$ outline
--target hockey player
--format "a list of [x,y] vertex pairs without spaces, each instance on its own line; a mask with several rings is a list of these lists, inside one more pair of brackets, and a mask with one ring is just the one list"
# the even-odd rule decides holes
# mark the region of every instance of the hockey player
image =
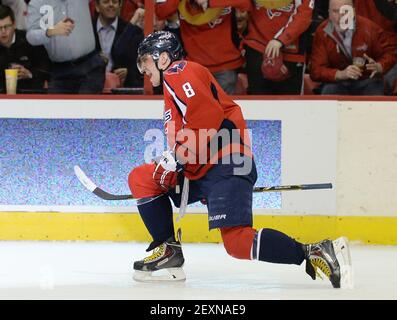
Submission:
[[[205,199],[208,211],[210,229],[219,228],[226,252],[237,259],[258,260],[267,262],[299,265],[306,260],[306,272],[315,280],[317,268],[327,276],[335,288],[340,287],[343,274],[336,254],[348,254],[348,248],[344,237],[334,241],[326,240],[313,244],[301,244],[278,230],[266,229],[255,230],[252,226],[252,201],[253,187],[257,178],[255,163],[252,156],[249,139],[245,132],[246,126],[240,107],[226,95],[208,69],[197,63],[184,60],[182,47],[174,35],[168,32],[160,31],[147,36],[138,48],[138,69],[148,76],[154,87],[163,84],[165,105],[164,113],[165,129],[170,149],[152,163],[139,166],[133,169],[129,176],[129,185],[134,198],[138,198],[138,209],[144,223],[153,239],[147,251],[154,250],[152,255],[134,263],[134,279],[140,281],[165,280],[185,280],[185,275],[182,268],[184,261],[180,237],[175,238],[172,209],[170,198],[178,208],[181,201],[181,194],[178,189],[186,179],[190,180],[188,204]],[[216,140],[227,141],[214,150],[210,144]],[[168,269],[170,276],[156,276],[157,270]],[[229,139],[223,139],[225,131],[230,134]],[[206,139],[202,139],[202,131],[206,132]],[[218,138],[221,131],[222,139]]]

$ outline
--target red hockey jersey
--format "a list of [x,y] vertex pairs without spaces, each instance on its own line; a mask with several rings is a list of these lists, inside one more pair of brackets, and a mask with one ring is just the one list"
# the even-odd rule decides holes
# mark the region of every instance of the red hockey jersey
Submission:
[[[245,121],[240,108],[220,87],[208,69],[192,61],[181,60],[173,63],[164,73],[164,99],[165,103],[164,116],[164,125],[169,147],[175,150],[177,159],[185,163],[185,176],[192,180],[201,178],[212,166],[215,160],[232,153],[241,153],[251,157],[250,143]],[[225,140],[215,148],[210,148],[211,144],[218,138],[217,134],[222,128],[229,132],[233,129],[240,129],[234,131],[235,139],[230,139],[230,144]]]
[[355,11],[357,15],[364,17],[374,22],[388,33],[389,40],[393,45],[397,46],[397,34],[395,31],[397,24],[397,22],[389,20],[380,13],[377,8],[374,0],[355,0],[354,3]]
[[252,0],[208,0],[209,7],[218,7],[228,5],[243,10],[250,11],[250,17],[248,21],[248,33],[244,39],[244,43],[250,47],[260,52],[265,52],[265,49],[270,40],[275,39],[280,40],[284,46],[282,50],[283,54],[284,60],[294,62],[305,62],[305,53],[306,49],[305,40],[301,36],[309,27],[312,21],[314,5],[314,0],[295,0],[290,4],[284,7],[277,9],[267,9],[262,7],[256,6]]
[[[224,10],[219,18],[207,24],[196,26],[187,23],[180,15],[180,25],[181,37],[183,42],[184,48],[187,53],[187,59],[197,62],[206,67],[212,72],[237,69],[243,65],[244,61],[240,50],[233,41],[232,26],[232,10],[227,0],[225,3]],[[156,14],[159,19],[165,19],[169,17],[177,11],[180,0],[167,0],[156,3]],[[249,4],[243,2],[239,6],[247,11]]]
[[267,9],[253,5],[250,0],[245,0],[251,3],[250,16],[248,27],[248,33],[245,38],[244,43],[250,47],[260,52],[264,52],[269,40],[276,39],[282,42],[284,46],[282,50],[283,52],[284,60],[294,62],[305,62],[305,54],[306,46],[304,42],[306,40],[301,36],[309,27],[311,23],[314,6],[314,0],[294,0],[290,5],[277,9]]

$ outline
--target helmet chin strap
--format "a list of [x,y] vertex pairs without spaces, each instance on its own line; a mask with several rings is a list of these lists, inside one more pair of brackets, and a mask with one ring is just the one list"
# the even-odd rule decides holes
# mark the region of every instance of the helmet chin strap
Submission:
[[155,63],[155,65],[160,74],[160,82],[159,86],[163,84],[164,76],[163,74],[165,70],[167,70],[169,66],[170,66],[172,62],[170,58],[169,61],[169,63],[165,69],[164,70],[160,69],[158,64],[159,62],[159,61],[158,59]]

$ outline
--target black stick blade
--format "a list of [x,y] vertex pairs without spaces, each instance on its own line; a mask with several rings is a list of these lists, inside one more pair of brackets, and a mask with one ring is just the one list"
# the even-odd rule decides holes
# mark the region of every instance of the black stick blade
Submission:
[[74,171],[77,177],[82,184],[90,191],[99,197],[105,200],[124,200],[133,199],[133,195],[117,195],[111,194],[105,191],[100,188],[84,173],[80,167],[76,165],[75,167],[74,165]]
[[94,189],[93,193],[99,197],[105,200],[126,200],[133,199],[133,196],[131,195],[117,195],[111,194],[97,187],[98,188]]

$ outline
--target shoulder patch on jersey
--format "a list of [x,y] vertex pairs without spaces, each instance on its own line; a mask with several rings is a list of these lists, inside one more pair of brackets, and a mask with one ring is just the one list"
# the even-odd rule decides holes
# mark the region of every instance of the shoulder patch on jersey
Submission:
[[183,71],[187,64],[187,62],[185,61],[181,61],[175,64],[165,72],[167,75],[178,74]]

